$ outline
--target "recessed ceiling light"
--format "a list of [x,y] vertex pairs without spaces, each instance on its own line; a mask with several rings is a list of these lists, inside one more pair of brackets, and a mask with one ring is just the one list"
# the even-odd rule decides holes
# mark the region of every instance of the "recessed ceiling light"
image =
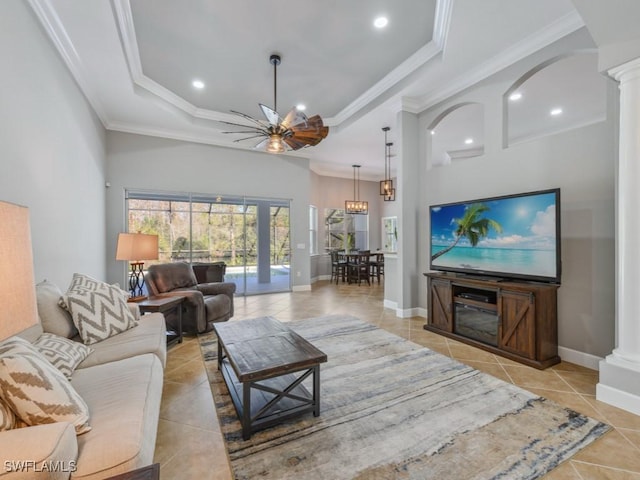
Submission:
[[560,108],[555,108],[550,111],[550,115],[555,116],[559,115],[563,113],[563,110]]
[[296,108],[298,111],[302,111],[306,110],[306,105],[302,104],[298,104],[297,106],[296,104]]
[[205,86],[204,82],[196,79],[192,82],[192,86],[197,89],[203,89]]
[[435,130],[431,130],[430,133],[431,135],[435,135],[436,131]]
[[514,92],[509,96],[509,100],[514,101],[520,100],[522,98],[522,94],[518,92]]
[[374,26],[377,28],[382,28],[386,27],[388,23],[388,19],[382,15],[374,20]]
[[464,143],[468,145],[473,143],[473,139],[472,138],[468,138],[466,139],[465,139]]

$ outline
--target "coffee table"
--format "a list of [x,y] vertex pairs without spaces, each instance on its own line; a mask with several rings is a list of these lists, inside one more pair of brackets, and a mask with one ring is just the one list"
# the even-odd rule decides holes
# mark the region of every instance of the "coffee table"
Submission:
[[[248,440],[253,432],[276,424],[284,420],[310,412],[316,416],[320,415],[320,364],[327,361],[328,356],[288,327],[271,317],[263,317],[257,319],[213,324],[218,338],[218,368],[222,373],[242,425],[243,439]],[[311,392],[301,383],[306,379],[312,375]]]

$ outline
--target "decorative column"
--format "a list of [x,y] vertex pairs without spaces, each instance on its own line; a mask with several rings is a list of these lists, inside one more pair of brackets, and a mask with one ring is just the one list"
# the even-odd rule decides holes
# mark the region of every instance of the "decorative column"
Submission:
[[597,386],[597,399],[640,415],[640,215],[640,58],[608,71],[609,75],[619,82],[620,94],[619,153],[617,177],[616,267],[616,348],[600,364],[600,382]]

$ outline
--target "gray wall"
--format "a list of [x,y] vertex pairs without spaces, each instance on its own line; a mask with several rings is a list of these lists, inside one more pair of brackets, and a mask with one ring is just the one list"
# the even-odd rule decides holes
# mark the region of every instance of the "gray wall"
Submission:
[[[616,86],[609,81],[607,93],[608,117],[606,121],[530,141],[507,148],[502,147],[502,96],[517,78],[541,61],[559,52],[557,45],[492,77],[485,82],[425,112],[420,118],[423,155],[426,162],[428,139],[427,127],[437,115],[451,106],[463,101],[480,102],[485,106],[485,155],[478,157],[455,161],[449,166],[428,168],[423,183],[419,216],[424,219],[419,232],[422,269],[428,270],[428,205],[557,187],[561,188],[562,284],[558,292],[559,345],[580,352],[602,357],[610,352],[614,343],[614,278],[615,256],[614,233],[614,175],[616,162],[617,114]],[[422,279],[420,304],[426,307],[426,281]]]
[[243,195],[291,200],[291,212],[292,282],[294,287],[308,288],[310,282],[308,212],[310,184],[308,159],[266,154],[131,134],[109,132],[107,138],[107,180],[111,185],[107,191],[107,278],[111,281],[123,282],[126,277],[125,262],[115,262],[115,251],[118,233],[126,230],[124,189],[139,189],[176,192],[186,192],[219,195]]
[[0,199],[27,206],[30,210],[35,276],[37,282],[47,278],[65,290],[73,272],[82,272],[101,279],[105,274],[105,203],[104,182],[105,160],[105,131],[40,26],[27,2],[20,0],[5,0],[0,3],[0,53],[4,66],[0,80]]

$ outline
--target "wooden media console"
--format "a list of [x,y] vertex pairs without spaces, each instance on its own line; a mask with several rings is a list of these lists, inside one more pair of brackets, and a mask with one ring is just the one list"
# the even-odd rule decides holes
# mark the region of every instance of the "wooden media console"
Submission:
[[560,362],[557,350],[557,285],[531,282],[520,282],[495,278],[443,273],[424,273],[428,280],[428,300],[429,316],[426,329],[536,368],[543,369]]

